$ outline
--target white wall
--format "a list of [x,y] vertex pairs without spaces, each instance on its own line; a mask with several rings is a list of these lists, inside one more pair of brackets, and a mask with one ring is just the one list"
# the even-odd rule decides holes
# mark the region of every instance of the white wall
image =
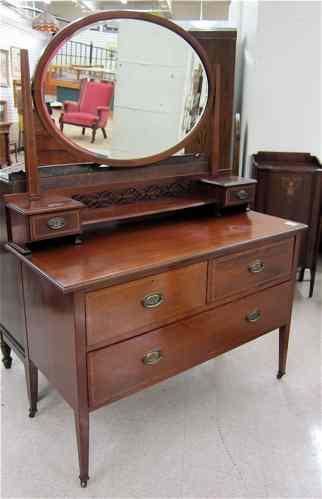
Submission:
[[258,12],[259,5],[259,1],[235,1],[231,3],[230,18],[231,22],[235,24],[238,29],[237,47],[236,54],[236,71],[235,94],[235,112],[241,112],[241,149],[240,153],[241,163],[241,170],[244,162],[243,157],[248,158],[248,142],[249,136],[257,126],[256,121],[256,113],[252,111],[256,106],[254,95],[254,89],[256,85],[256,74],[257,40]]
[[241,159],[248,174],[250,155],[260,150],[292,151],[297,152],[309,152],[322,158],[321,99],[322,84],[321,77],[321,2],[309,1],[261,1],[257,2],[241,2],[239,20],[242,66],[239,86],[242,90],[239,105],[242,115]]
[[50,40],[51,35],[38,32],[31,28],[31,21],[19,15],[7,7],[0,5],[0,48],[9,50],[9,63],[10,85],[8,88],[0,87],[0,100],[7,100],[8,104],[8,120],[14,123],[11,129],[11,138],[16,140],[18,127],[17,125],[18,117],[16,110],[13,104],[13,95],[12,80],[10,60],[10,47],[15,47],[28,49],[31,74],[32,74],[40,56],[44,48]]

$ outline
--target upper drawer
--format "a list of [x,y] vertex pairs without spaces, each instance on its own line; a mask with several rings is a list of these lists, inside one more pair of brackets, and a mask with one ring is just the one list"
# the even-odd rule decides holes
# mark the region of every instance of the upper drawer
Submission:
[[227,189],[226,193],[225,206],[229,206],[236,205],[243,203],[249,203],[254,202],[255,198],[256,186],[254,185],[248,185],[246,186],[239,186]]
[[126,337],[143,328],[148,329],[161,325],[164,321],[184,314],[197,307],[205,305],[206,301],[207,261],[179,269],[104,289],[87,293],[86,302],[87,340],[89,347],[100,344],[109,344]]
[[212,301],[243,292],[248,292],[260,287],[265,286],[273,280],[278,279],[287,278],[290,274],[292,266],[292,261],[294,238],[272,244],[255,249],[212,260],[210,263],[209,276],[208,301]]
[[49,213],[38,215],[34,215],[30,217],[30,228],[32,240],[38,240],[52,238],[56,236],[68,235],[78,233],[80,232],[80,219],[79,210],[72,210],[63,212]]

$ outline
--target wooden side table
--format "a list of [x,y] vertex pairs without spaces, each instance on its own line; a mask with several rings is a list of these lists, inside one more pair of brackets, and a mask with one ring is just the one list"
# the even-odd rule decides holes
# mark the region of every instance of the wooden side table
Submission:
[[11,166],[10,150],[9,141],[9,137],[10,127],[12,123],[10,122],[0,122],[0,167],[5,166]]
[[319,230],[320,223],[322,171],[321,166],[317,158],[307,153],[265,152],[260,152],[252,156],[253,173],[258,182],[256,191],[255,210],[268,214],[307,224],[310,229],[302,236],[302,240],[299,261],[300,274],[299,281],[303,280],[306,267],[310,270],[310,284],[309,297],[313,295],[320,235]]

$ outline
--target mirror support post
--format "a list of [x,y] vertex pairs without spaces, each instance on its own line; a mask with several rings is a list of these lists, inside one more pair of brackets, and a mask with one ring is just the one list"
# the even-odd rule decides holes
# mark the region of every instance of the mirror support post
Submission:
[[24,137],[25,166],[26,170],[28,194],[30,201],[35,201],[40,199],[39,175],[38,168],[35,127],[34,121],[32,97],[30,78],[30,73],[28,51],[25,49],[21,49],[21,72],[22,94],[23,105]]
[[217,63],[214,67],[214,89],[213,118],[213,127],[212,140],[213,144],[211,156],[211,172],[212,176],[217,176],[220,168],[220,116],[221,94],[221,65]]

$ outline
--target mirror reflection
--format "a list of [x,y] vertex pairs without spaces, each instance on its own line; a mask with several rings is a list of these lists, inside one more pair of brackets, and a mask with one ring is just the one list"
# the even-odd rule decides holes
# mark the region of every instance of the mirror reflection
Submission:
[[79,31],[63,44],[48,65],[44,90],[47,109],[53,121],[66,137],[81,147],[109,158],[130,160],[155,155],[175,146],[191,132],[202,116],[208,99],[208,84],[206,72],[198,55],[182,37],[166,28],[147,21],[130,19],[116,19],[106,22],[101,22]]

